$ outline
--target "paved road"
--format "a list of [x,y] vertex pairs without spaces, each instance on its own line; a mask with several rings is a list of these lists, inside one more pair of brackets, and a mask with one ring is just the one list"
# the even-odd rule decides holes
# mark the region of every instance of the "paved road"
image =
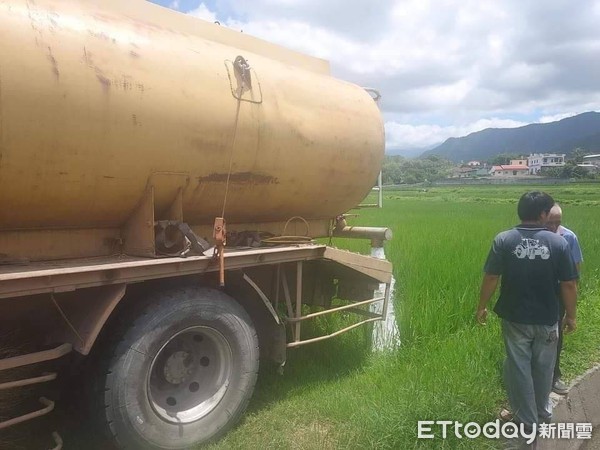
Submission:
[[598,429],[593,431],[592,439],[585,444],[579,449],[582,450],[600,450],[600,427],[598,427]]

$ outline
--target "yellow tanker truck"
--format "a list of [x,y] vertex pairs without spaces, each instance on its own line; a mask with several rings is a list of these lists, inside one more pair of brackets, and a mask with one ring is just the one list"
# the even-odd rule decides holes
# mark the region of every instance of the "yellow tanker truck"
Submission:
[[[51,412],[63,396],[42,395],[28,399],[26,391],[65,382],[92,405],[94,422],[121,448],[182,449],[220,437],[240,418],[252,394],[261,357],[284,364],[287,349],[334,336],[359,325],[383,319],[389,296],[390,263],[319,244],[313,238],[339,235],[383,241],[392,237],[388,229],[346,227],[342,214],[359,204],[377,180],[384,152],[384,126],[375,100],[362,88],[330,76],[328,63],[140,0],[3,0],[0,7],[0,434]],[[302,336],[302,323],[336,311],[354,312],[357,322],[326,336]],[[384,302],[383,315],[368,309],[373,302]],[[373,295],[380,282],[386,285],[385,295]],[[20,402],[3,401],[9,393]],[[45,371],[46,364],[62,370]],[[61,435],[53,434],[59,448]]]

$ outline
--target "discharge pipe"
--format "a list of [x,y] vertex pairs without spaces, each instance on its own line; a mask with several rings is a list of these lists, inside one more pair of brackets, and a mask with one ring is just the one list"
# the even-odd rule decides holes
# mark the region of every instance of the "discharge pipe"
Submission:
[[333,231],[333,236],[338,237],[365,239],[371,239],[371,247],[376,248],[382,248],[384,242],[392,239],[392,231],[390,228],[380,227],[368,227],[348,226],[346,222],[346,215],[341,215],[336,218],[336,222]]
[[[378,321],[374,323],[372,338],[372,349],[376,351],[387,351],[396,349],[400,344],[400,334],[396,318],[394,305],[395,291],[395,280],[392,276],[390,287],[390,300],[388,304],[387,311],[384,311],[383,304],[378,302],[371,304],[369,308],[372,313],[385,315],[382,321]],[[392,233],[391,229],[383,227],[358,227],[348,226],[346,222],[347,215],[341,215],[336,217],[335,226],[333,230],[333,236],[355,238],[370,239],[371,243],[371,256],[380,259],[386,259],[384,249],[384,242],[392,238]],[[381,283],[375,295],[380,297],[385,295],[386,291],[386,283]]]
[[[382,321],[375,322],[373,326],[372,337],[372,349],[376,351],[387,351],[397,349],[401,344],[400,333],[396,317],[394,305],[395,293],[395,279],[393,275],[390,286],[390,297],[387,309],[387,313]],[[371,256],[380,259],[386,259],[383,246],[371,248]],[[384,312],[383,304],[379,302],[370,305],[369,309],[372,313],[383,314]],[[384,296],[386,291],[386,284],[382,282],[374,296]]]

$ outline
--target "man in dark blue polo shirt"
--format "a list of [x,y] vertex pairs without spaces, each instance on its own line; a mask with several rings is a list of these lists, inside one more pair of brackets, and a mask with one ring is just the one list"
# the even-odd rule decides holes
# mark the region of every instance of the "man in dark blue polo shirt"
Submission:
[[476,317],[479,323],[485,323],[487,316],[486,306],[501,279],[500,295],[494,310],[502,320],[502,330],[506,353],[504,368],[504,381],[513,415],[517,421],[529,426],[550,419],[552,414],[549,396],[552,386],[554,366],[557,352],[559,303],[562,299],[566,312],[564,324],[566,332],[574,331],[576,327],[577,272],[566,240],[545,228],[551,208],[554,204],[552,197],[542,192],[528,192],[521,197],[518,206],[518,213],[521,224],[496,236],[484,267],[484,274]]

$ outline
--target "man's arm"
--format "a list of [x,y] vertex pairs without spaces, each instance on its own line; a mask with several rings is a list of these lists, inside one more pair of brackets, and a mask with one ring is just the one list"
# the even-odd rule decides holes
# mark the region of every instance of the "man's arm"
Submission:
[[561,295],[561,299],[565,308],[566,313],[564,321],[564,332],[569,333],[575,331],[577,327],[576,322],[576,311],[577,289],[577,280],[572,280],[568,281],[561,281],[560,285]]
[[487,314],[487,310],[486,306],[492,296],[496,290],[500,275],[496,275],[485,273],[482,282],[480,292],[480,297],[478,306],[476,314],[476,318],[479,324],[486,324]]

